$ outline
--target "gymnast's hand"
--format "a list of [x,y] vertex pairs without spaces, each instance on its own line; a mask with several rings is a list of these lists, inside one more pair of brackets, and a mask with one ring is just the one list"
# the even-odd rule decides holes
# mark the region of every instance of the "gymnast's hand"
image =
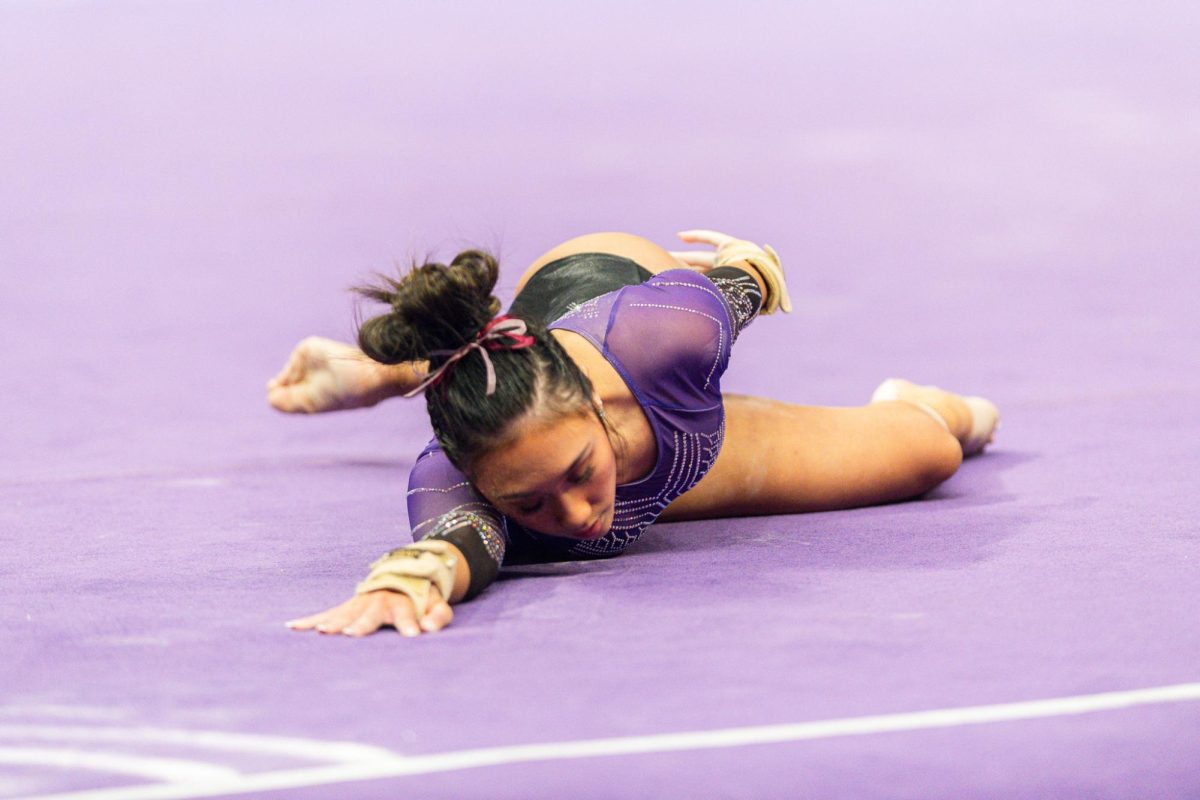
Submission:
[[696,229],[681,232],[677,234],[684,242],[709,244],[715,251],[674,251],[670,253],[676,260],[691,268],[704,272],[719,266],[730,265],[743,261],[749,264],[758,275],[758,280],[765,290],[761,314],[768,315],[780,310],[791,312],[792,308],[780,259],[775,250],[766,244],[760,246],[754,243],[711,230]]
[[693,244],[707,244],[717,249],[701,251],[670,251],[670,255],[685,266],[702,272],[706,272],[714,267],[719,248],[726,243],[736,241],[735,237],[709,230],[689,230],[677,234],[682,241]]
[[355,346],[316,336],[305,338],[296,345],[283,369],[266,384],[268,404],[281,411],[292,413],[315,413],[372,406],[395,393],[387,386],[388,374],[384,366],[372,361]]
[[453,611],[435,586],[431,586],[426,613],[418,620],[411,600],[404,594],[389,590],[379,590],[356,595],[346,602],[320,613],[284,623],[293,630],[316,630],[322,633],[347,635],[357,637],[369,635],[385,625],[391,625],[403,636],[412,637],[441,630],[453,620]]

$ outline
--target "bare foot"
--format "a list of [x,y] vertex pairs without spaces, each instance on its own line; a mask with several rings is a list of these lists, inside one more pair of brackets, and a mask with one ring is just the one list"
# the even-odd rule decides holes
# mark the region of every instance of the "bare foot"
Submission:
[[981,451],[992,442],[999,423],[999,413],[997,407],[985,398],[974,396],[962,396],[931,385],[918,385],[906,380],[893,378],[885,381],[877,388],[871,398],[872,402],[898,400],[925,406],[942,418],[948,429],[959,441],[963,448],[964,455],[972,455]]
[[407,366],[387,367],[371,360],[355,346],[319,337],[308,337],[297,344],[280,373],[267,383],[267,398],[270,405],[281,411],[291,413],[316,413],[372,406],[381,400],[398,393],[399,388],[394,382],[394,371]]

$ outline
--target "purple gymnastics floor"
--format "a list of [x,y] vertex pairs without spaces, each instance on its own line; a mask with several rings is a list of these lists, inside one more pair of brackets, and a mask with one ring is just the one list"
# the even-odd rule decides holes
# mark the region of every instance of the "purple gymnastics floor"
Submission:
[[[852,798],[1200,797],[1199,377],[1200,15],[1194,2],[538,3],[6,2],[0,6],[0,315],[5,390],[0,395],[0,797]],[[302,419],[268,409],[263,386],[301,336],[352,337],[354,305],[345,287],[397,262],[478,243],[500,252],[505,290],[541,251],[580,232],[627,229],[665,244],[687,227],[710,227],[774,245],[784,257],[798,313],[760,319],[738,343],[724,388],[816,404],[861,404],[881,378],[897,375],[993,397],[1004,415],[996,446],[922,500],[857,511],[660,525],[617,560],[512,568],[442,634],[406,641],[390,630],[363,640],[288,632],[282,622],[343,600],[376,554],[407,539],[404,480],[429,428],[419,401]]]

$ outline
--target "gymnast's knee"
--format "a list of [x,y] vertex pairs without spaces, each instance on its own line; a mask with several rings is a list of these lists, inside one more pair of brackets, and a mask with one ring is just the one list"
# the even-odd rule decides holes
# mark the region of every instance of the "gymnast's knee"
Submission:
[[947,431],[942,430],[931,433],[920,449],[919,464],[920,480],[924,487],[922,491],[929,491],[947,480],[956,473],[961,464],[963,457],[961,445],[955,437]]

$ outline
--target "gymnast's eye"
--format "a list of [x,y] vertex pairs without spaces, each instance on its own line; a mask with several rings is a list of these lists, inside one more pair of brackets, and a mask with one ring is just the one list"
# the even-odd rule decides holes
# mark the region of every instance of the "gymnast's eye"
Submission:
[[[579,475],[569,478],[570,482],[575,485],[583,484],[590,480],[594,474],[594,467],[590,467]],[[540,500],[535,503],[516,506],[516,510],[523,514],[531,514],[535,513],[541,509],[544,502]]]

